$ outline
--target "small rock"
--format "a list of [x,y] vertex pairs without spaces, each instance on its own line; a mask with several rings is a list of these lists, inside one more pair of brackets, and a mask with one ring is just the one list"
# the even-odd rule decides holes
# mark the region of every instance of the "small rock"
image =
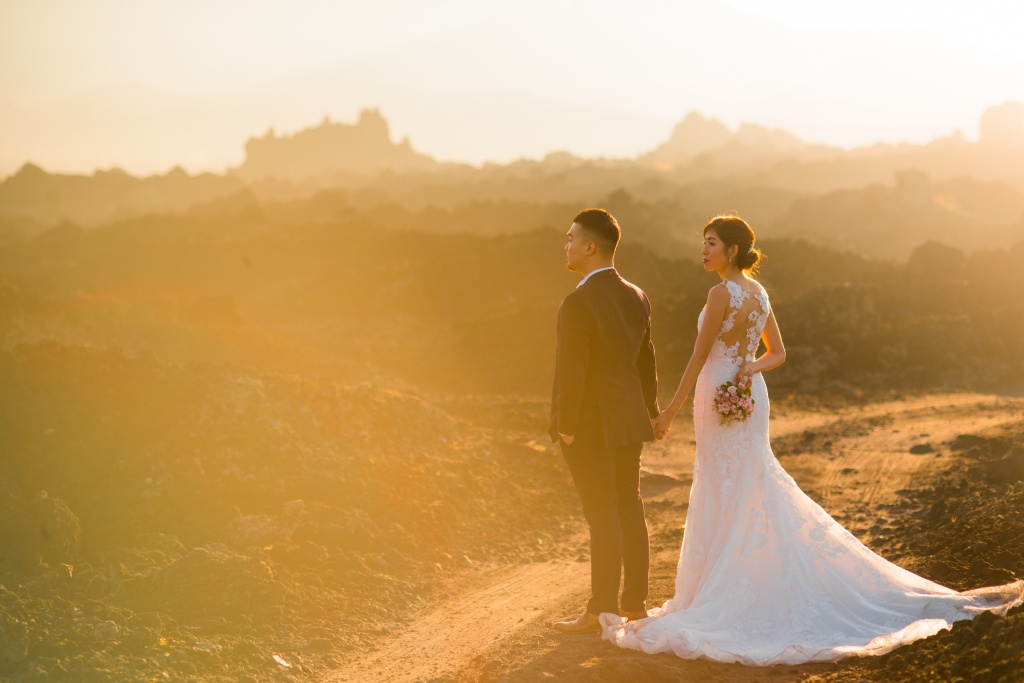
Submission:
[[27,625],[9,614],[0,614],[0,663],[8,662],[15,663],[24,661],[27,657],[28,645],[28,638]]
[[991,438],[965,434],[960,434],[950,444],[951,448],[956,451],[977,449],[982,455],[993,456],[997,456],[1001,455],[1014,446],[1013,442],[1000,438]]
[[974,447],[984,446],[986,443],[986,439],[974,435],[966,434],[959,434],[950,444],[951,449],[955,451],[960,451],[967,450]]
[[916,455],[931,453],[935,451],[935,448],[929,443],[924,443],[922,444],[916,444],[910,447],[909,452]]
[[61,499],[49,498],[45,491],[41,491],[34,497],[33,501],[0,517],[0,544],[8,558],[18,562],[35,564],[41,556],[49,564],[70,564],[79,542],[81,526],[78,518]]
[[1006,568],[1016,566],[1020,561],[1020,556],[1018,553],[1014,553],[1007,551],[1003,551],[995,554],[991,559],[992,564],[997,567]]
[[936,561],[931,565],[929,574],[932,579],[941,580],[952,575],[954,573],[952,568],[945,561]]
[[106,640],[116,637],[120,631],[120,627],[112,621],[104,621],[94,627],[92,634],[93,638],[99,640]]
[[304,564],[313,564],[326,561],[329,557],[329,553],[326,547],[308,540],[294,547],[289,548],[286,557],[288,560]]
[[326,638],[319,638],[309,641],[307,644],[305,650],[312,653],[325,653],[331,651],[333,647],[332,641]]
[[987,463],[987,477],[990,483],[1013,483],[1024,479],[1024,448],[1013,446],[998,460]]
[[108,582],[106,576],[96,573],[89,581],[86,587],[86,593],[90,596],[99,598],[105,596],[108,592]]

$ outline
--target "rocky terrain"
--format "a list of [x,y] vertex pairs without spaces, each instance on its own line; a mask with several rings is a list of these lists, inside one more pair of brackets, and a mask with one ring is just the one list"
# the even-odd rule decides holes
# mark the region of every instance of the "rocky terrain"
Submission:
[[352,386],[212,367],[176,367],[116,352],[42,344],[0,353],[0,432],[8,450],[16,443],[19,458],[7,458],[0,482],[0,589],[0,677],[24,680],[144,680],[198,676],[208,680],[266,680],[313,675],[344,667],[346,657],[397,631],[425,606],[454,593],[463,574],[497,563],[538,561],[558,553],[573,496],[562,463],[524,432],[483,427],[454,417],[421,398],[368,385]]

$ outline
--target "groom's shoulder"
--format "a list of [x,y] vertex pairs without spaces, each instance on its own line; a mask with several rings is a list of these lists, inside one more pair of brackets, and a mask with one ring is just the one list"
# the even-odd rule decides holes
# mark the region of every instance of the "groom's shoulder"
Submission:
[[648,314],[650,310],[650,304],[643,290],[616,273],[613,277],[606,277],[578,289],[575,293],[586,299],[589,305],[595,308],[605,308],[610,306],[615,308],[641,306]]
[[559,309],[561,311],[579,311],[588,308],[586,292],[581,288],[577,288],[570,292],[564,297]]
[[620,276],[619,279],[620,285],[628,288],[636,294],[641,300],[647,301],[647,297],[644,291],[640,287]]

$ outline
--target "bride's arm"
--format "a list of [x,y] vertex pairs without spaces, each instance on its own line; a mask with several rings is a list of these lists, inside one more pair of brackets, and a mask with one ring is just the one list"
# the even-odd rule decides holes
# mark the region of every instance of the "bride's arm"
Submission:
[[693,351],[685,369],[675,394],[670,404],[654,421],[655,433],[662,439],[671,422],[679,411],[696,382],[698,376],[705,363],[714,342],[718,335],[725,317],[730,297],[725,285],[717,285],[709,291],[704,320],[695,342]]
[[779,328],[773,311],[770,311],[762,335],[762,340],[766,348],[766,352],[753,361],[745,365],[741,372],[748,371],[747,376],[773,369],[782,364],[786,358],[786,353]]

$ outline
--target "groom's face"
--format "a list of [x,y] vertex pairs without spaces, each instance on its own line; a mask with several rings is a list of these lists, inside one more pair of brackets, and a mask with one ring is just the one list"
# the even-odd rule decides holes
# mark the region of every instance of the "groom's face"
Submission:
[[584,228],[579,223],[573,223],[567,234],[567,242],[565,247],[566,259],[566,268],[571,271],[580,272],[581,267],[585,264],[586,258],[593,249],[593,241],[589,240]]

